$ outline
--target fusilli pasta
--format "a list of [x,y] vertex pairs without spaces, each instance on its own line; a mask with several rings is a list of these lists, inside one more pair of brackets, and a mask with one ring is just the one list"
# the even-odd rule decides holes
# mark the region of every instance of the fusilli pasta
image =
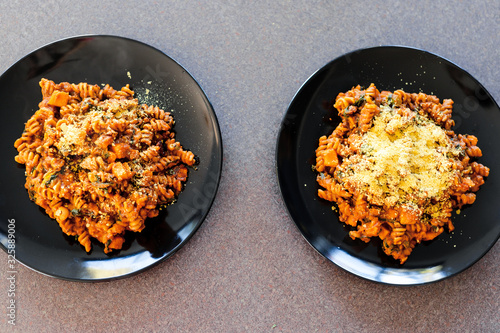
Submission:
[[355,228],[350,233],[351,238],[369,242],[372,237],[378,237],[383,240],[382,246],[385,253],[404,263],[417,243],[433,239],[443,232],[445,227],[451,232],[454,228],[451,218],[453,210],[474,202],[476,197],[475,193],[489,174],[489,168],[473,160],[482,155],[475,136],[456,134],[451,129],[455,122],[451,118],[453,101],[447,98],[441,103],[437,97],[421,93],[407,93],[401,90],[379,92],[372,83],[366,90],[357,86],[347,92],[338,94],[334,105],[342,121],[329,136],[321,136],[316,153],[317,182],[322,187],[318,191],[318,197],[337,203],[340,221]]
[[125,230],[139,232],[144,229],[146,218],[157,216],[161,206],[174,202],[187,179],[188,167],[197,164],[197,159],[191,151],[184,150],[172,130],[174,120],[171,114],[155,106],[140,105],[128,85],[116,91],[108,85],[102,87],[86,83],[72,84],[67,82],[57,83],[43,78],[40,82],[43,99],[34,115],[27,121],[22,136],[13,143],[19,154],[14,158],[17,162],[26,166],[26,185],[30,199],[43,208],[51,218],[56,219],[64,233],[75,237],[88,253],[91,249],[91,237],[105,245],[104,253],[122,248]]

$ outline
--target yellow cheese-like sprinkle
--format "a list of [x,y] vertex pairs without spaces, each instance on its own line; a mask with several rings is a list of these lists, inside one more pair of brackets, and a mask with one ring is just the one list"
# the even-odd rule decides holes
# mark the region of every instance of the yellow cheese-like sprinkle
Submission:
[[362,189],[370,202],[378,205],[391,207],[405,203],[415,203],[420,200],[434,199],[439,200],[446,191],[452,184],[457,173],[452,167],[451,155],[456,156],[461,152],[454,146],[444,130],[433,122],[412,112],[401,112],[389,106],[380,106],[380,112],[374,119],[372,128],[359,139],[360,154],[353,155],[343,178],[346,187],[355,186]]

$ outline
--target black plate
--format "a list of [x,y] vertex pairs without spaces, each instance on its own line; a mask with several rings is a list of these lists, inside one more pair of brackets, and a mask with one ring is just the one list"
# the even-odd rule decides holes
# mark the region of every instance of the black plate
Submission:
[[[184,245],[197,230],[207,215],[217,191],[222,168],[222,145],[219,127],[213,108],[201,88],[189,73],[176,62],[157,49],[137,41],[113,36],[83,36],[63,40],[44,46],[21,59],[0,77],[1,148],[3,159],[0,168],[2,177],[0,184],[0,246],[6,251],[9,219],[15,219],[15,254],[18,261],[31,268],[46,275],[70,280],[87,281],[109,280],[138,273],[166,259]],[[65,236],[55,221],[29,199],[25,187],[24,166],[19,165],[13,160],[17,152],[12,145],[23,132],[24,124],[36,110],[41,97],[39,82],[44,77],[59,82],[63,81],[99,84],[108,83],[117,90],[128,83],[135,92],[139,102],[156,105],[172,113],[174,117],[176,137],[186,149],[193,151],[201,159],[197,170],[190,170],[185,189],[180,195],[177,202],[161,212],[157,218],[147,220],[145,229],[140,233],[129,233],[123,249],[108,255],[104,254],[102,245],[94,240],[92,252],[88,255],[74,238]]]
[[[278,181],[289,213],[306,240],[321,254],[334,263],[355,275],[378,282],[397,285],[413,285],[436,281],[449,277],[466,269],[482,257],[495,243],[500,235],[498,195],[500,191],[500,171],[497,167],[500,161],[497,152],[500,139],[500,110],[493,98],[477,80],[453,63],[429,52],[407,47],[388,46],[357,50],[333,60],[310,77],[295,95],[283,120],[278,138],[276,155]],[[434,240],[417,246],[405,264],[401,265],[383,253],[378,240],[372,240],[368,245],[359,240],[353,241],[348,235],[350,228],[340,222],[330,203],[317,197],[316,174],[310,169],[315,163],[315,152],[320,136],[330,134],[340,121],[332,106],[338,93],[347,91],[358,84],[366,87],[373,82],[379,90],[390,90],[403,89],[408,92],[422,92],[436,95],[441,99],[450,98],[454,100],[455,132],[472,134],[478,137],[483,156],[478,161],[492,169],[490,175],[477,194],[477,201],[452,218],[456,228],[453,233],[444,233]]]

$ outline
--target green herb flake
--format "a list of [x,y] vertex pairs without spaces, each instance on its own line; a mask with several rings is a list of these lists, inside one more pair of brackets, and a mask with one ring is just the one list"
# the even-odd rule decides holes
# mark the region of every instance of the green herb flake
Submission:
[[48,186],[52,181],[58,177],[58,173],[53,173],[55,174],[50,175],[49,179],[45,182],[45,186]]
[[356,103],[352,104],[357,107],[361,106],[366,100],[364,93],[363,95],[361,95],[359,99],[354,102]]
[[394,106],[394,100],[392,96],[392,94],[389,94],[387,97],[387,104],[392,107]]

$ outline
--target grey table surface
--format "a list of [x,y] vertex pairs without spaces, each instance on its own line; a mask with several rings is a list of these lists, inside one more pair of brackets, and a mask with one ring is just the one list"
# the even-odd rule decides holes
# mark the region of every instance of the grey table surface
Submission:
[[387,286],[364,280],[342,270],[318,254],[303,238],[288,214],[280,195],[275,173],[275,147],[280,123],[290,101],[303,82],[315,71],[331,60],[349,51],[379,45],[407,45],[427,50],[454,61],[480,81],[498,102],[500,98],[500,1],[488,1],[303,1],[145,1],[59,2],[54,0],[36,1],[2,1],[0,8],[0,73],[33,50],[58,39],[83,34],[110,34],[136,39],[160,49],[183,65],[198,81],[212,103],[220,124],[224,146],[224,165],[219,191],[208,217],[193,238],[179,251],[166,261],[136,276],[104,283],[79,283],[50,278],[19,265],[16,284],[16,326],[9,325],[7,314],[8,296],[7,255],[0,250],[0,331],[43,332],[99,331],[104,332],[150,331],[171,332],[500,332],[500,243],[496,244],[479,262],[460,274],[440,282],[412,287]]

